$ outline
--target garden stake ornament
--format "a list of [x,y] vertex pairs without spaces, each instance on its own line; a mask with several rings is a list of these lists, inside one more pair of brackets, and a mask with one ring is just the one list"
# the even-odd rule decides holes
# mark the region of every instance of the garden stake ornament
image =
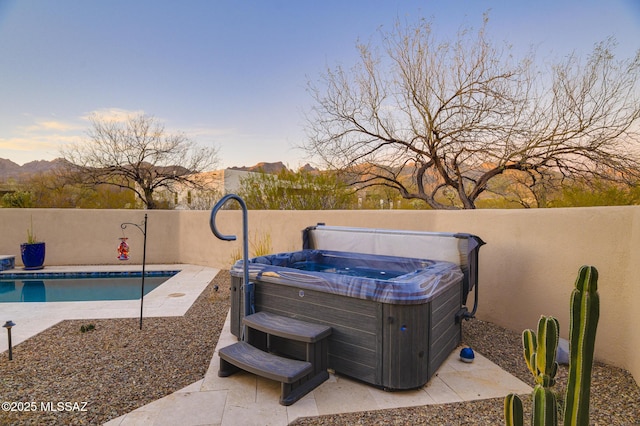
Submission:
[[128,223],[122,223],[121,227],[123,234],[120,245],[118,247],[119,260],[128,260],[129,256],[129,247],[126,242],[127,238],[124,235],[124,229],[129,225],[135,226],[137,228],[142,232],[144,238],[143,249],[142,274],[141,287],[140,323],[140,330],[142,330],[143,312],[144,286],[145,276],[146,254],[147,232],[147,214],[145,214],[142,224]]
[[[129,239],[128,238],[123,236],[123,237],[119,238],[121,242],[120,243],[117,248],[118,256],[117,258],[122,261],[130,260],[129,259],[129,247],[127,243],[125,242]],[[124,235],[124,229],[123,231],[123,235]]]

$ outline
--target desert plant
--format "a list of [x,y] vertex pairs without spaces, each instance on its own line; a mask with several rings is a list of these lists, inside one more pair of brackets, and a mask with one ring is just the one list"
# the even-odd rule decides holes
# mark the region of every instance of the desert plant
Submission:
[[240,180],[240,187],[238,193],[245,201],[249,209],[302,210],[316,210],[345,209],[354,205],[356,200],[353,192],[337,173],[329,171],[319,172],[310,172],[302,169],[296,173],[284,168],[278,174],[262,173],[254,173]]
[[257,236],[253,241],[250,241],[251,250],[254,256],[263,256],[272,253],[273,249],[272,248],[272,243],[270,234],[265,232],[261,235]]
[[33,207],[33,197],[31,193],[26,191],[16,191],[4,194],[1,199],[2,206],[8,208],[26,208]]
[[539,321],[538,326],[538,332],[537,337],[533,330],[525,330],[523,333],[523,343],[525,359],[527,366],[532,373],[537,384],[546,387],[552,387],[555,383],[555,375],[557,371],[558,365],[556,361],[556,355],[559,338],[559,322],[553,317],[548,317],[542,316]]
[[33,228],[33,217],[31,217],[30,222],[30,226],[27,230],[27,244],[34,244],[38,242],[39,242]]
[[87,325],[81,325],[80,330],[81,333],[83,333],[95,330],[95,325],[91,323]]
[[[598,274],[596,268],[591,266],[582,266],[579,272],[571,298],[570,313],[570,352],[569,375],[566,393],[564,413],[564,424],[574,426],[589,425],[589,409],[590,381],[594,350],[596,330],[599,316],[599,297],[597,293],[597,284]],[[528,368],[532,373],[536,383],[533,394],[532,425],[557,425],[557,399],[553,387],[558,366],[556,359],[559,323],[555,318],[543,316],[538,322],[538,336],[531,330],[524,330],[523,335],[524,358]],[[510,394],[505,398],[504,407],[505,424],[509,426],[524,425],[522,402],[516,394]]]
[[43,269],[44,264],[46,249],[45,243],[37,238],[33,229],[33,218],[31,217],[30,227],[27,230],[27,242],[20,244],[20,250],[23,264],[25,269]]
[[521,399],[517,395],[513,394],[510,394],[505,398],[504,405],[505,424],[508,426],[524,426],[524,416],[523,405]]
[[[559,322],[553,317],[542,316],[538,323],[537,334],[532,330],[528,329],[523,332],[522,337],[525,361],[534,378],[536,384],[533,393],[533,425],[557,425],[557,397],[552,388],[555,383],[555,377],[558,367],[556,360],[556,355],[559,338]],[[523,425],[523,417],[522,402],[516,394],[509,394],[505,400],[505,421],[508,426]]]
[[[271,236],[268,232],[263,232],[262,234],[256,235],[253,238],[249,237],[250,253],[250,257],[254,257],[263,256],[269,254],[273,252]],[[239,247],[231,252],[231,263],[232,265],[239,260],[242,259],[242,247]]]
[[585,425],[589,423],[589,407],[591,375],[597,326],[599,318],[599,296],[597,292],[598,273],[596,268],[591,266],[583,266],[580,270],[571,297],[570,314],[570,365],[565,403],[564,420],[564,425]]

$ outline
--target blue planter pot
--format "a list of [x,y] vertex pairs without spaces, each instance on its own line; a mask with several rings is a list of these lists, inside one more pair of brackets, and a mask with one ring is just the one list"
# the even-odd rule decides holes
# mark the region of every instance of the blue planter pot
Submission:
[[24,269],[28,270],[41,269],[44,267],[45,251],[45,242],[39,242],[37,243],[25,243],[21,244],[21,250],[22,260],[24,265]]

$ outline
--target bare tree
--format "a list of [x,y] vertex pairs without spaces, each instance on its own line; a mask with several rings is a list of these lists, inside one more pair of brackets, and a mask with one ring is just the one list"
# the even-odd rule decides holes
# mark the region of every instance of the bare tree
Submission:
[[639,87],[640,52],[630,60],[616,61],[612,52],[616,42],[611,39],[598,44],[585,62],[573,54],[544,72],[536,67],[534,51],[517,61],[508,46],[496,47],[486,38],[487,16],[480,31],[461,30],[454,41],[438,41],[427,21],[405,26],[398,23],[391,32],[382,32],[382,52],[371,45],[359,44],[360,62],[349,70],[339,67],[327,70],[317,83],[309,82],[309,89],[316,103],[308,118],[309,140],[304,146],[308,153],[322,159],[325,166],[351,173],[360,186],[382,185],[394,188],[405,198],[425,200],[432,208],[475,208],[479,196],[491,189],[490,182],[520,173],[520,182],[528,182],[533,193],[542,181],[552,181],[551,177],[626,179],[637,179],[640,110]]
[[182,133],[171,134],[166,132],[164,126],[153,117],[145,115],[128,116],[126,121],[106,120],[96,116],[91,117],[92,128],[88,132],[88,141],[67,147],[61,155],[68,161],[76,179],[90,186],[103,184],[112,185],[133,191],[149,210],[160,207],[153,194],[162,189],[170,191],[176,183],[200,189],[201,183],[197,174],[212,168],[218,163],[218,152],[216,147],[199,147]]

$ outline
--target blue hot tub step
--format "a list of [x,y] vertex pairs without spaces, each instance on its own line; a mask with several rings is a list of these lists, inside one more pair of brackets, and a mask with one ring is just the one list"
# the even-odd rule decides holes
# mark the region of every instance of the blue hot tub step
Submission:
[[266,312],[260,312],[244,317],[244,323],[247,328],[247,341],[238,342],[219,350],[220,362],[219,377],[226,377],[240,370],[247,371],[265,378],[281,382],[280,405],[291,405],[329,378],[327,363],[327,338],[331,333],[331,327],[311,323]]

